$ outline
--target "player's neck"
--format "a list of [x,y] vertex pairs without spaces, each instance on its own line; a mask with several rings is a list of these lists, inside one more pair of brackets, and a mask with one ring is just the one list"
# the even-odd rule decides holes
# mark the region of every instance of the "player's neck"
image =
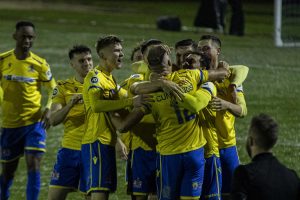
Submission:
[[109,75],[110,74],[112,74],[110,73],[114,70],[113,69],[104,63],[100,61],[99,65],[99,69],[103,72]]
[[262,149],[258,147],[254,148],[252,148],[252,154],[251,155],[252,159],[257,155],[264,153],[271,153],[272,152],[271,149],[269,150]]
[[213,60],[210,64],[210,69],[217,69],[218,67],[218,60]]
[[78,74],[75,74],[75,80],[83,84],[84,80],[84,77],[82,77]]
[[15,48],[14,52],[15,56],[18,60],[23,60],[27,58],[28,56],[29,58],[30,53],[29,49],[28,51],[25,51],[19,48]]

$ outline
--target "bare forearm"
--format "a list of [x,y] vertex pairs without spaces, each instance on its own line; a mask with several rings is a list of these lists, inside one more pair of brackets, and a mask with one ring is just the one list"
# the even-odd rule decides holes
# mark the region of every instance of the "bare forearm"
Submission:
[[238,117],[242,117],[242,107],[240,105],[234,104],[230,102],[227,101],[227,110],[235,116]]
[[120,117],[116,117],[111,115],[111,120],[116,129],[120,132],[123,133],[127,132],[129,130],[143,118],[144,114],[144,112],[139,108],[134,108],[126,117],[122,118]]
[[155,92],[161,90],[161,86],[159,82],[157,81],[158,82],[151,81],[153,82],[147,81],[143,81],[145,82],[141,82],[133,84],[130,88],[131,93],[135,95],[143,94],[147,94]]
[[218,81],[222,80],[229,75],[229,72],[228,71],[224,69],[225,70],[221,69],[223,70],[218,69],[220,70],[208,70],[208,81]]
[[63,122],[65,119],[67,115],[72,107],[72,105],[70,102],[65,106],[58,110],[53,112],[54,111],[51,111],[50,122],[52,126],[55,126]]

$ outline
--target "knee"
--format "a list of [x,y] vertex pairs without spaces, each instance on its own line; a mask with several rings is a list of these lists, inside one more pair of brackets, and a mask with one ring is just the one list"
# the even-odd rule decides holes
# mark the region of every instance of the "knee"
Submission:
[[33,171],[39,171],[40,168],[41,158],[40,156],[31,156],[33,155],[29,156],[26,159],[27,166],[27,170],[28,172]]

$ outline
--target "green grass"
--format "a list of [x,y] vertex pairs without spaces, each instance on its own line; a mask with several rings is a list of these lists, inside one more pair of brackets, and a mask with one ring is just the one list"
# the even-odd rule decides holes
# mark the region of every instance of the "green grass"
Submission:
[[[34,21],[37,27],[38,36],[33,51],[39,55],[46,58],[50,64],[56,79],[65,79],[73,73],[68,64],[67,52],[72,45],[81,43],[86,44],[93,48],[97,37],[109,34],[119,35],[124,41],[123,45],[126,59],[123,69],[113,72],[120,82],[130,74],[129,61],[130,53],[135,44],[143,39],[156,38],[163,40],[171,46],[178,40],[186,38],[198,39],[203,32],[197,33],[193,31],[179,32],[166,32],[155,29],[155,19],[161,15],[178,15],[182,19],[183,25],[191,27],[198,6],[197,2],[178,3],[166,2],[161,3],[145,2],[141,3],[137,2],[115,1],[104,2],[100,1],[93,5],[78,6],[74,5],[56,5],[37,3],[31,3],[30,8],[24,3],[4,3],[0,10],[0,52],[14,48],[14,42],[11,37],[16,20],[27,19]],[[280,124],[280,135],[278,144],[274,150],[279,159],[288,166],[296,170],[300,175],[300,139],[299,135],[300,125],[299,121],[300,93],[298,86],[300,67],[299,48],[275,48],[273,44],[273,27],[272,4],[245,4],[246,16],[246,37],[235,37],[227,35],[219,35],[223,42],[222,57],[231,64],[243,64],[249,66],[250,71],[244,86],[248,108],[248,116],[243,119],[237,119],[236,126],[240,158],[243,163],[250,161],[244,149],[245,138],[250,120],[252,116],[262,112],[272,115]],[[42,187],[40,196],[41,200],[47,199],[47,190],[52,167],[55,161],[56,153],[59,147],[62,133],[62,125],[48,130],[47,151],[42,164]],[[11,199],[25,199],[26,175],[24,160],[22,159],[11,191],[12,195]],[[110,199],[130,199],[125,193],[124,178],[124,162],[118,160],[118,171],[119,179],[117,192]],[[73,193],[68,199],[82,199],[78,193]],[[99,62],[94,50],[94,65]]]

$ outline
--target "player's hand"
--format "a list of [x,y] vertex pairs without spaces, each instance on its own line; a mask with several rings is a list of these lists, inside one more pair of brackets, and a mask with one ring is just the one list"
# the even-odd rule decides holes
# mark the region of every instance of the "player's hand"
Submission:
[[51,125],[50,122],[50,118],[51,112],[49,108],[46,108],[42,114],[41,121],[44,129],[48,129]]
[[184,92],[181,87],[177,84],[169,80],[166,80],[165,77],[160,74],[154,73],[152,73],[150,77],[151,82],[158,82],[161,88],[164,92],[168,94],[172,97],[179,101],[183,101],[184,96]]
[[117,141],[116,147],[116,151],[120,158],[120,159],[125,160],[129,159],[128,158],[128,153],[126,145],[121,141],[122,140],[118,138]]
[[217,81],[220,82],[224,81],[224,79],[229,77],[230,75],[230,71],[228,69],[224,68],[219,68],[216,70],[220,73],[218,73]]
[[171,81],[167,80],[163,80],[161,83],[161,87],[163,91],[173,97],[178,101],[183,101],[184,96],[184,92],[182,88],[177,84]]
[[229,95],[230,93],[231,95],[232,103],[237,104],[237,94],[236,85],[234,84],[230,84],[228,88]]
[[210,108],[214,111],[218,111],[227,110],[228,108],[228,102],[218,97],[213,97],[210,103],[209,104]]
[[149,78],[151,82],[162,81],[160,80],[165,80],[165,77],[160,74],[152,72],[153,73],[151,73]]
[[150,108],[151,106],[151,102],[154,102],[153,96],[149,94],[142,94],[140,95],[136,95],[133,99],[133,106],[137,108],[140,107],[145,107]]
[[225,61],[220,61],[218,64],[218,68],[224,68],[228,70],[229,70],[229,64]]
[[83,98],[82,94],[74,94],[71,99],[70,102],[71,106],[73,106],[78,103],[78,102],[83,100]]

